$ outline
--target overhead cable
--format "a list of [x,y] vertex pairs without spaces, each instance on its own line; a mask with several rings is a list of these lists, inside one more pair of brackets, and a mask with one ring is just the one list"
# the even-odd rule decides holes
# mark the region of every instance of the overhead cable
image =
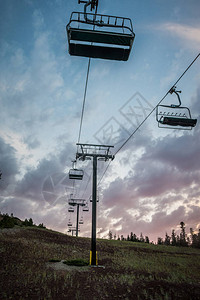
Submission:
[[[145,118],[132,133],[120,147],[115,153],[114,156],[120,152],[121,150],[128,142],[132,137],[140,128],[150,116],[166,97],[170,91],[171,89],[164,95],[164,96],[150,112]],[[190,68],[199,57],[200,56],[200,52],[195,58],[185,70],[182,74],[177,80],[174,84],[173,87],[177,84]],[[98,187],[102,181],[102,180],[110,165],[112,161],[110,161],[105,170],[98,183]]]
[[87,90],[88,82],[90,67],[91,62],[91,58],[89,58],[87,71],[86,80],[84,94],[83,103],[82,107],[81,118],[79,132],[78,139],[78,143],[80,143],[81,132],[82,130],[83,117],[84,113],[85,105]]

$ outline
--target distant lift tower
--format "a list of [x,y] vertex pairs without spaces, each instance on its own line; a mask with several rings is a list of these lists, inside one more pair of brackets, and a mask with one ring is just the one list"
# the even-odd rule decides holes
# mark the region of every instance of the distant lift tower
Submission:
[[92,226],[91,247],[91,255],[90,264],[94,266],[95,265],[97,265],[96,242],[96,214],[97,192],[97,160],[106,161],[110,159],[113,161],[114,157],[110,152],[110,148],[113,148],[113,146],[106,145],[84,144],[77,143],[78,149],[76,156],[77,159],[82,160],[93,158],[93,175],[92,196]]
[[[68,231],[69,233],[72,232],[72,237],[73,235],[73,233],[77,231],[76,227],[71,227],[73,228],[69,228]],[[80,229],[77,230],[80,231]]]
[[76,228],[76,238],[78,235],[79,228],[78,230],[78,228],[80,223],[79,222],[79,208],[80,206],[85,207],[86,205],[86,200],[82,199],[73,199],[70,194],[70,200],[69,198],[68,203],[71,207],[76,206],[77,206],[77,213]]

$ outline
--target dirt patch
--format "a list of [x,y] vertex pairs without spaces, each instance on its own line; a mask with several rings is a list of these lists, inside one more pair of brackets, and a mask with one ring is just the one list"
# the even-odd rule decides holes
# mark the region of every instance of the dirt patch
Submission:
[[51,262],[49,262],[46,264],[47,268],[51,268],[57,271],[60,270],[65,270],[71,272],[76,271],[80,272],[84,271],[84,272],[89,270],[90,268],[89,266],[85,266],[81,267],[77,266],[70,266],[63,263],[66,260],[62,260],[59,262],[55,262],[57,263]]

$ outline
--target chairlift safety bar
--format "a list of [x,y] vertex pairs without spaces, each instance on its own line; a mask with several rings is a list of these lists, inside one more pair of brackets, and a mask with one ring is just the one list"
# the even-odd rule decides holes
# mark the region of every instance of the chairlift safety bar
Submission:
[[[132,22],[130,18],[116,16],[104,15],[100,14],[86,13],[87,15],[92,17],[93,18],[92,23],[85,20],[85,13],[81,12],[72,12],[71,15],[70,20],[66,27],[69,28],[71,23],[74,22],[93,25],[100,27],[108,27],[126,29],[130,31],[130,35],[135,36],[135,34],[133,31],[133,27]],[[114,21],[114,23],[111,23],[112,18]],[[105,23],[106,20],[102,20],[104,19],[108,19],[107,20],[107,23]],[[121,20],[121,24],[118,24],[120,20]],[[129,24],[125,25],[125,23],[126,22]]]

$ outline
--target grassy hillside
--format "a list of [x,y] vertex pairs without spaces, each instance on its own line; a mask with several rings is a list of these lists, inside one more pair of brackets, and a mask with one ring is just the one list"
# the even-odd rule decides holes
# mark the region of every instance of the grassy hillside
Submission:
[[49,262],[49,260],[54,259],[61,260],[81,258],[87,260],[89,259],[90,239],[72,237],[59,233],[44,229],[28,227],[16,228],[0,230],[0,252],[1,256],[0,263],[0,299],[70,299],[85,299],[89,300],[98,299],[152,299],[156,300],[163,299],[191,299],[193,300],[200,299],[200,250],[196,249],[167,246],[161,246],[138,243],[118,241],[98,240],[97,245],[99,260],[99,264],[106,267],[92,268],[88,266],[84,267],[73,267],[65,265],[61,262],[57,263]]

